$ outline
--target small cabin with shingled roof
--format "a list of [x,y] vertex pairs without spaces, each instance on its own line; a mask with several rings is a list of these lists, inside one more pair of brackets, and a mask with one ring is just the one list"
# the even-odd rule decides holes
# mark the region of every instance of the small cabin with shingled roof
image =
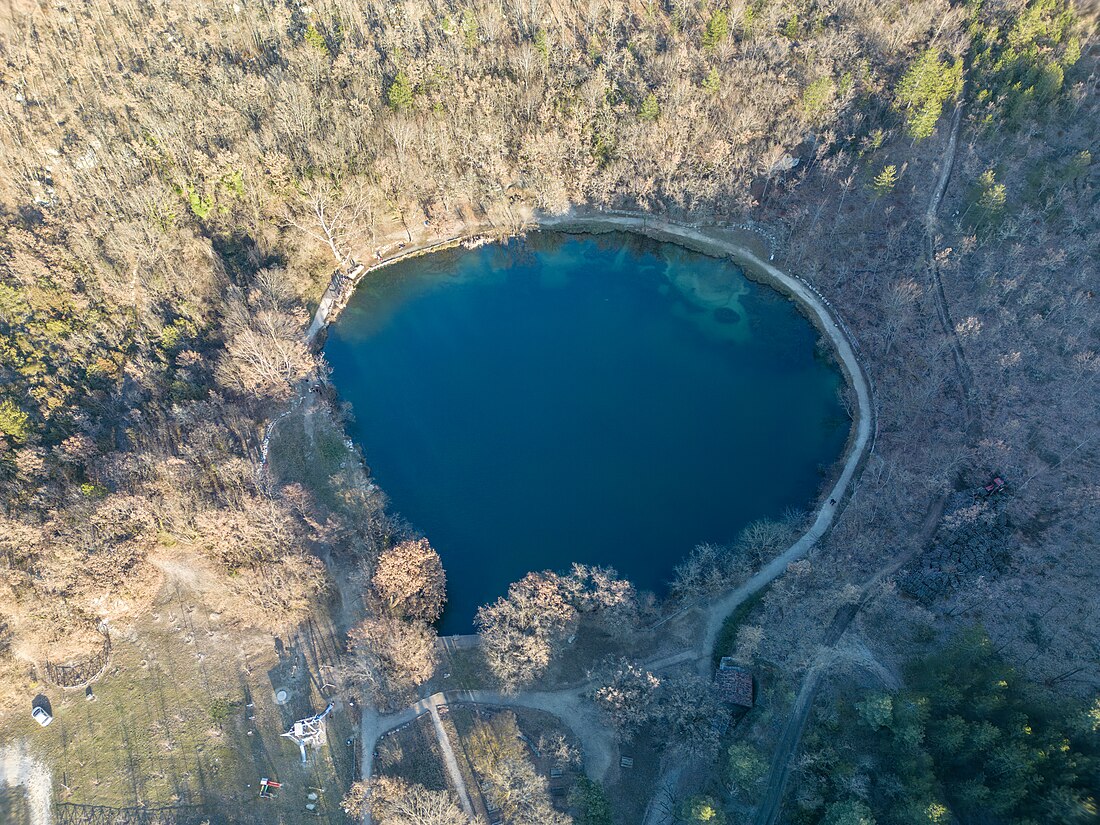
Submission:
[[753,705],[753,678],[751,672],[744,668],[737,666],[732,657],[723,657],[716,672],[714,683],[719,699],[727,704],[750,709]]

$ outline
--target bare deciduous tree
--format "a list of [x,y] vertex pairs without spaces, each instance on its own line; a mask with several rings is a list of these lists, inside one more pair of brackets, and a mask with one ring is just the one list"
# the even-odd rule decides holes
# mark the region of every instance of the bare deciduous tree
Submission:
[[346,663],[347,676],[367,688],[379,703],[386,704],[406,698],[414,688],[431,677],[438,661],[435,630],[422,621],[405,622],[393,616],[367,617],[352,628],[348,635],[350,654]]
[[286,398],[292,393],[293,384],[316,368],[316,362],[305,343],[302,334],[306,318],[304,310],[291,295],[283,270],[265,269],[257,273],[252,288],[245,294],[233,288],[227,297],[225,323],[225,352],[217,364],[217,378],[222,385],[235,392],[270,398]]
[[656,693],[661,684],[661,679],[625,658],[605,665],[595,677],[602,684],[590,693],[592,700],[608,719],[620,738],[626,739],[633,735],[637,730],[650,721],[655,711]]
[[357,820],[362,819],[369,803],[370,789],[366,783],[356,780],[348,789],[341,801],[341,809],[351,818]]
[[469,754],[474,768],[482,779],[487,799],[502,811],[507,820],[522,825],[568,825],[571,819],[552,808],[547,779],[535,769],[523,740],[514,714],[506,711],[495,715],[490,721],[476,723],[469,737]]
[[733,657],[740,665],[751,665],[754,658],[764,639],[764,631],[762,627],[755,625],[743,625],[738,629]]
[[590,617],[612,632],[621,634],[630,631],[637,624],[638,608],[636,592],[632,583],[618,577],[617,571],[612,568],[574,564],[569,574],[559,580],[567,598],[582,617]]
[[514,690],[531,682],[545,671],[558,647],[576,618],[576,610],[567,599],[559,575],[547,572],[529,574],[524,579],[510,586],[507,597],[479,609],[476,620],[482,640],[482,651],[489,667],[505,690]]
[[432,622],[441,616],[446,597],[446,578],[438,553],[432,548],[427,539],[417,539],[403,542],[383,552],[377,562],[372,580],[377,593],[391,611],[399,615]]
[[370,196],[359,180],[343,180],[315,179],[304,182],[298,189],[299,198],[295,208],[288,210],[288,221],[296,228],[325,245],[340,269],[346,271],[351,268],[357,246],[362,240],[362,233],[365,228],[361,219],[366,215],[372,213]]
[[[397,778],[380,777],[373,782],[368,801],[375,821],[382,825],[471,825],[470,819],[464,814],[448,791],[434,791],[417,784],[409,783]],[[361,815],[365,802],[354,806],[358,813],[353,815]]]

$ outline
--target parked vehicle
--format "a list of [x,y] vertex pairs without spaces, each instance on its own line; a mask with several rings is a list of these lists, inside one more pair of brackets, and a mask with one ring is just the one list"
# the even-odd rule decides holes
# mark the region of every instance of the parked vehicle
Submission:
[[49,725],[53,720],[52,715],[44,708],[40,706],[37,706],[32,709],[32,716],[38,724],[44,727]]

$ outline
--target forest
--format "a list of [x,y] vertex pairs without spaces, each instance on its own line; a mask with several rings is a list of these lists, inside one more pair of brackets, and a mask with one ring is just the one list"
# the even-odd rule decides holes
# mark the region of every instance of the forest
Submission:
[[868,690],[856,703],[846,701],[821,710],[819,733],[807,740],[800,767],[809,779],[801,785],[797,821],[833,823],[872,821],[874,808],[879,823],[945,823],[952,814],[965,822],[990,817],[999,822],[1085,823],[1094,820],[1097,808],[1090,796],[1098,775],[1094,714],[1060,704],[1020,679],[1006,664],[983,631],[977,627],[956,638],[949,646],[926,659],[912,662],[908,691],[893,695]]

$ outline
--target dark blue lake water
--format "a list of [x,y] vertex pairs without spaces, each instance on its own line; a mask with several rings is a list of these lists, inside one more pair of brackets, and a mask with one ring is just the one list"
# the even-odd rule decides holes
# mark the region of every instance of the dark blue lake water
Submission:
[[811,505],[828,469],[842,452],[850,423],[837,396],[843,377],[816,349],[817,332],[785,296],[745,278],[736,265],[630,234],[579,236],[536,232],[523,241],[440,253],[400,263],[367,277],[331,333],[325,350],[336,387],[354,409],[352,432],[393,508],[427,536],[440,553],[448,575],[449,603],[440,628],[447,633],[469,632],[476,607],[506,593],[507,585],[534,569],[567,569],[572,561],[613,566],[642,589],[662,592],[676,564],[699,542],[731,542],[748,522]]

